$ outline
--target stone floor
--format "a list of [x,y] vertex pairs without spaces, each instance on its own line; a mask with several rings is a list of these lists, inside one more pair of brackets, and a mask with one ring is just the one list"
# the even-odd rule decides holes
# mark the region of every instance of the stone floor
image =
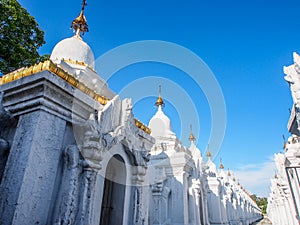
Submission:
[[272,225],[271,221],[267,218],[262,219],[261,221],[251,224],[254,225]]

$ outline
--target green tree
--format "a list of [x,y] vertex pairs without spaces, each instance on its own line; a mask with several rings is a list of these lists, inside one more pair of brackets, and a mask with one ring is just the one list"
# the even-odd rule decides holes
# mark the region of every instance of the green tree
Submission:
[[0,73],[5,74],[22,67],[31,65],[47,58],[47,56],[40,57],[39,53],[37,51],[39,47],[45,43],[44,38],[44,31],[41,30],[34,17],[31,16],[26,9],[25,9],[19,4],[17,0],[0,0]]
[[256,202],[258,207],[262,210],[262,213],[266,214],[266,211],[268,202],[266,197],[257,197],[254,193],[252,196],[251,194],[251,198]]

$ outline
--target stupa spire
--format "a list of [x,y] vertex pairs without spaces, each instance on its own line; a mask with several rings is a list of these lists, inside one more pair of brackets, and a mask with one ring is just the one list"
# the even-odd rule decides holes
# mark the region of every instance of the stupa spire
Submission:
[[88,26],[87,21],[84,15],[85,5],[86,7],[87,3],[86,0],[83,0],[82,2],[82,6],[81,11],[78,17],[73,20],[71,26],[71,27],[74,31],[76,37],[80,37],[83,36],[85,32],[88,32]]
[[207,152],[207,156],[209,159],[212,155],[211,152],[209,148],[209,144],[207,148],[208,149]]
[[164,102],[161,95],[161,85],[159,85],[159,94],[157,100],[155,104],[155,106],[159,107],[163,107],[164,106]]
[[195,136],[193,135],[192,126],[191,124],[190,126],[190,131],[189,140],[192,142],[196,141],[195,140]]
[[219,168],[222,169],[224,169],[224,166],[222,162],[222,158],[220,158],[220,164]]
[[230,178],[231,174],[230,169],[228,167],[228,172],[227,174]]
[[283,148],[285,151],[287,143],[285,138],[284,134],[282,135],[284,143],[283,144]]

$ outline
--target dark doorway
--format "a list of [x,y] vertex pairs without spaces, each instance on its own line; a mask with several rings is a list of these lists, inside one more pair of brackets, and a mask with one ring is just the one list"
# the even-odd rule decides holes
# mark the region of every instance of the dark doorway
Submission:
[[100,225],[119,225],[123,224],[124,204],[125,199],[126,181],[126,170],[125,163],[123,159],[120,155],[114,155],[110,160],[107,165],[103,192],[101,212]]

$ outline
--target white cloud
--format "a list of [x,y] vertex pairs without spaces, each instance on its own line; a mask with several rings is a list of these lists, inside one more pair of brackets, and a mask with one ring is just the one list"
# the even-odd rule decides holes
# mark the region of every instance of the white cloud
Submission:
[[270,179],[274,177],[274,175],[276,168],[273,158],[265,162],[260,164],[250,164],[241,166],[238,170],[234,172],[234,173],[236,177],[244,188],[248,191],[261,197],[268,197],[270,190]]

